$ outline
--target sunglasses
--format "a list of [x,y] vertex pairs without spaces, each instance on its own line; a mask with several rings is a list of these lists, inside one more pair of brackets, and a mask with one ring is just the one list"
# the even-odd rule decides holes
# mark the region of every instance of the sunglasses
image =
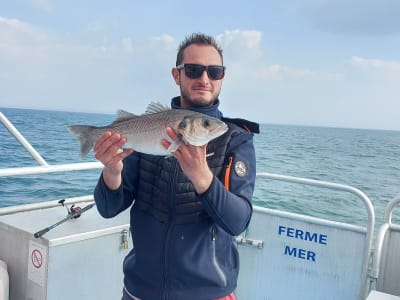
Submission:
[[206,66],[201,65],[197,64],[181,64],[176,67],[179,70],[184,69],[185,71],[185,75],[190,78],[193,79],[197,79],[201,77],[204,71],[206,71],[208,76],[211,80],[220,80],[224,78],[225,72],[225,66],[214,65]]

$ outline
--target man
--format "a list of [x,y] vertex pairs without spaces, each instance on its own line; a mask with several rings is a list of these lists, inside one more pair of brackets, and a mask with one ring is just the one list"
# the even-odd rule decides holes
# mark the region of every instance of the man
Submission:
[[[193,34],[181,43],[177,56],[176,67],[172,69],[172,75],[180,90],[180,96],[172,99],[171,105],[173,109],[189,109],[224,120],[229,126],[228,132],[204,146],[194,146],[182,143],[171,157],[152,156],[136,152],[131,149],[121,149],[126,141],[125,137],[107,131],[98,140],[94,148],[95,155],[105,166],[94,193],[97,207],[101,215],[107,218],[112,217],[131,206],[131,226],[134,248],[124,260],[124,299],[135,299],[150,300],[167,299],[178,300],[235,299],[233,292],[236,288],[239,265],[239,257],[233,237],[244,231],[250,220],[252,212],[251,198],[254,188],[256,164],[252,133],[235,124],[251,128],[258,133],[258,124],[240,119],[226,119],[218,109],[219,103],[218,98],[225,73],[222,51],[213,38],[203,34]],[[167,133],[173,141],[178,138],[172,128],[167,128]],[[162,140],[163,147],[168,148],[170,142]]]

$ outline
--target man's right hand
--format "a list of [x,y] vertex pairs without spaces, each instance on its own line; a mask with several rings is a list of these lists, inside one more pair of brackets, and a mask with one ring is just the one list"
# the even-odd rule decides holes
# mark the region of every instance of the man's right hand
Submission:
[[113,190],[118,189],[122,181],[121,177],[121,173],[123,168],[123,164],[122,160],[129,155],[133,153],[133,149],[128,149],[122,150],[123,145],[126,143],[127,139],[119,134],[108,131],[100,136],[96,142],[94,146],[94,150],[95,158],[101,162],[105,167],[103,171],[103,178],[108,188],[113,189]]

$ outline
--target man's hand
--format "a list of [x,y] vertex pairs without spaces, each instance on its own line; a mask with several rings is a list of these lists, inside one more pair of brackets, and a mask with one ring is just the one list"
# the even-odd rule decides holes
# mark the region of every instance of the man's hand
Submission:
[[133,152],[133,149],[127,149],[123,150],[121,149],[126,142],[126,138],[119,134],[108,131],[99,137],[94,146],[94,150],[95,158],[101,162],[105,167],[103,171],[103,177],[106,184],[110,189],[118,189],[122,181],[121,178],[121,173],[123,168],[123,164],[122,160]]
[[[182,143],[176,151],[172,153],[179,163],[182,170],[185,174],[191,181],[193,184],[197,193],[200,194],[204,193],[209,188],[211,184],[213,179],[213,175],[208,165],[206,157],[206,153],[207,145],[201,146],[195,146],[184,143]],[[168,127],[166,130],[168,136],[174,141],[179,137],[177,135],[172,128]],[[171,143],[166,140],[162,141],[163,146],[167,149]]]

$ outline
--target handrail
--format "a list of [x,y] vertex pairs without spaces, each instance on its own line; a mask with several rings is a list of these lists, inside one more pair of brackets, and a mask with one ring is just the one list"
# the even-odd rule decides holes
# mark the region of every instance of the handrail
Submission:
[[44,159],[32,146],[23,136],[13,125],[5,116],[1,111],[0,114],[0,120],[6,128],[17,140],[31,155],[39,164],[40,165],[47,166],[48,164]]
[[78,171],[103,168],[103,164],[99,162],[87,162],[85,163],[78,163],[66,164],[54,165],[40,166],[26,167],[10,168],[0,169],[0,177],[17,176],[32,175],[39,174],[74,171]]
[[49,165],[45,160],[33,147],[8,119],[1,111],[0,113],[0,121],[5,127],[16,139],[31,155],[34,159],[38,162],[39,166],[12,168],[0,169],[0,177],[30,175],[37,174],[50,173],[72,171],[77,171],[95,169],[99,169],[104,166],[99,162],[75,163],[71,164],[53,165]]
[[370,289],[376,289],[376,285],[379,278],[379,274],[381,266],[381,261],[384,241],[387,233],[390,229],[395,228],[399,228],[399,226],[395,226],[392,222],[391,217],[392,219],[392,212],[396,205],[400,203],[400,193],[390,201],[387,205],[385,211],[384,218],[384,222],[381,226],[378,233],[376,240],[375,252],[373,258],[370,279]]
[[[0,216],[18,213],[21,212],[31,211],[41,209],[56,207],[61,205],[59,201],[60,200],[54,200],[50,201],[34,203],[24,204],[0,208]],[[68,205],[72,204],[88,202],[94,201],[94,199],[93,195],[84,195],[86,196],[81,196],[62,199],[65,200],[64,205]]]
[[[338,190],[351,193],[355,195],[362,200],[364,204],[367,211],[368,219],[366,238],[365,239],[366,243],[366,247],[364,248],[362,274],[363,278],[362,283],[360,289],[360,293],[364,293],[366,290],[368,275],[368,270],[369,256],[371,249],[372,245],[372,241],[375,223],[375,213],[374,208],[371,201],[363,192],[356,188],[346,185],[334,183],[312,179],[289,176],[269,173],[257,173],[257,177],[263,177],[274,180],[289,182],[294,183],[314,186],[318,187],[331,189]],[[364,295],[360,294],[360,299],[363,299]]]
[[387,223],[392,224],[391,220],[392,216],[392,213],[395,206],[400,203],[400,194],[398,195],[390,201],[386,207],[384,217],[384,222]]

